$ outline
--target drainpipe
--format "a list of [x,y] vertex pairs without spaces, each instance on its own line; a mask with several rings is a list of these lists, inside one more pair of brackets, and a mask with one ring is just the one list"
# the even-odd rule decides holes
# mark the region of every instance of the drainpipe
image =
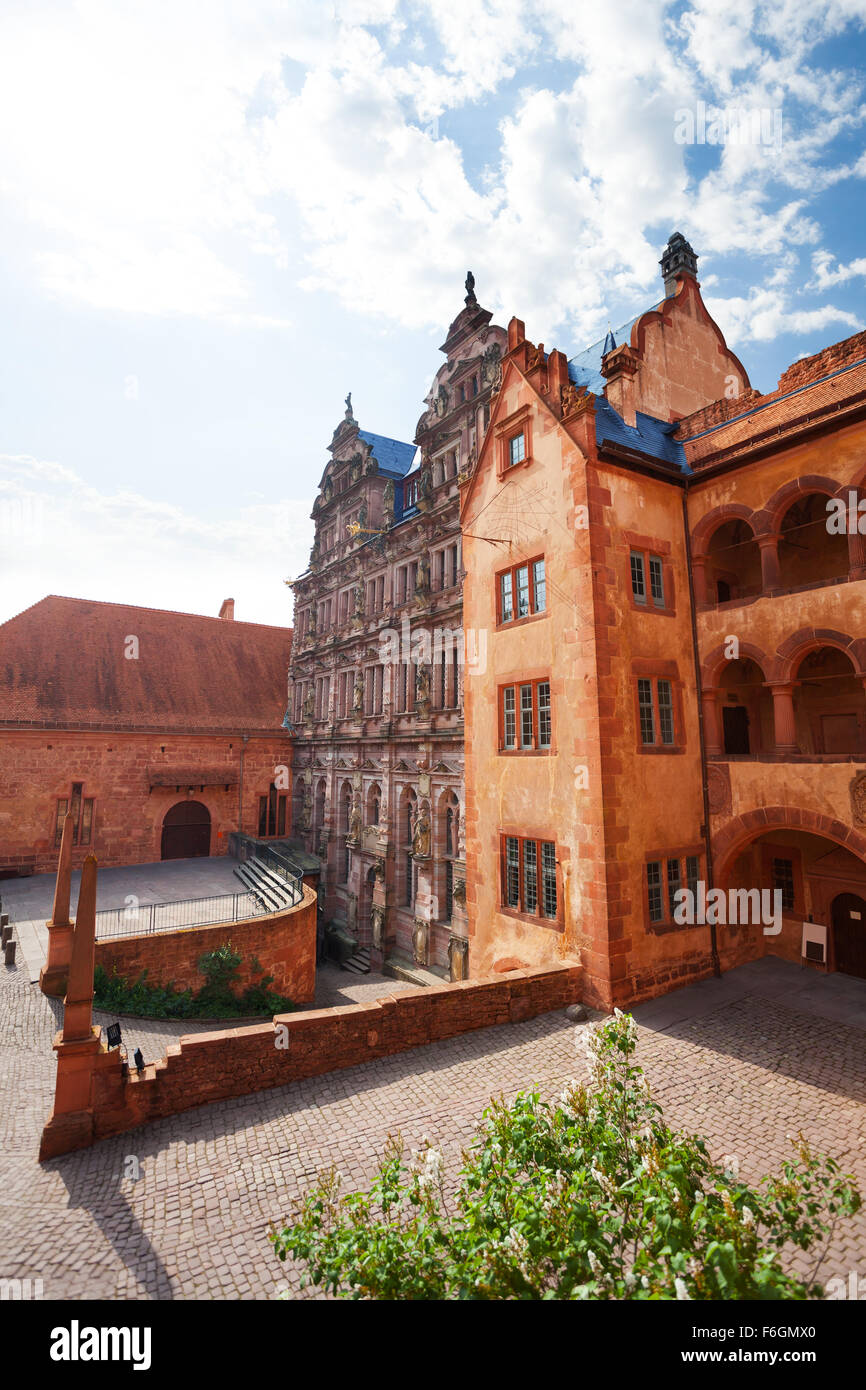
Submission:
[[249,739],[249,734],[243,734],[240,755],[239,782],[238,830],[240,836],[243,832],[242,828],[243,822],[243,796],[244,774],[244,762],[246,745]]
[[[707,756],[706,752],[700,663],[695,598],[694,580],[690,548],[690,536],[687,505],[688,480],[686,480],[682,502],[685,550],[689,587],[693,656],[695,674],[701,769],[705,854],[708,891],[713,889],[714,883],[710,829]],[[722,973],[718,951],[716,925],[715,921],[708,924],[710,928],[711,955],[715,977],[720,977]]]

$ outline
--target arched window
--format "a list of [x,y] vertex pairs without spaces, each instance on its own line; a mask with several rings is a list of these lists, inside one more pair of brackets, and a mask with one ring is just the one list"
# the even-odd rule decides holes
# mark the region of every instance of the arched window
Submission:
[[780,581],[783,588],[793,588],[835,579],[843,579],[848,575],[849,565],[848,541],[846,534],[834,534],[828,528],[827,496],[822,493],[812,493],[793,502],[781,521],[778,553]]
[[288,797],[286,793],[280,793],[273,782],[266,796],[259,796],[259,818],[258,833],[259,837],[282,837],[286,835],[287,821],[287,809]]
[[750,526],[745,520],[736,518],[723,523],[713,534],[708,545],[706,575],[708,600],[712,603],[723,603],[760,594],[763,585],[760,550]]
[[367,815],[366,819],[369,826],[378,826],[380,814],[381,796],[381,788],[378,783],[374,783],[368,788],[367,799]]
[[794,704],[798,744],[802,752],[815,755],[848,754],[866,754],[866,706],[862,681],[856,674],[850,658],[838,648],[825,646],[808,653],[800,663],[797,672],[797,686],[794,693]]
[[416,793],[410,788],[406,788],[401,799],[401,816],[400,823],[402,843],[403,879],[402,885],[404,906],[412,907],[415,897],[415,868],[413,860],[412,847],[417,804]]
[[441,870],[438,876],[441,899],[440,917],[444,920],[451,921],[453,913],[453,861],[458,857],[458,839],[459,803],[457,796],[453,791],[449,790],[443,794],[439,804],[439,849],[441,861]]
[[341,792],[339,812],[340,818],[341,856],[340,860],[341,882],[348,882],[350,864],[350,851],[348,843],[352,800],[352,791],[350,782],[344,782]]

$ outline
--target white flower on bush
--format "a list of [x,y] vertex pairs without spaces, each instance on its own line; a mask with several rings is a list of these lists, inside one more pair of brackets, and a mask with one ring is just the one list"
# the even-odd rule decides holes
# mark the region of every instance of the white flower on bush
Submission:
[[674,1281],[677,1301],[690,1301],[690,1295],[683,1279],[677,1276]]

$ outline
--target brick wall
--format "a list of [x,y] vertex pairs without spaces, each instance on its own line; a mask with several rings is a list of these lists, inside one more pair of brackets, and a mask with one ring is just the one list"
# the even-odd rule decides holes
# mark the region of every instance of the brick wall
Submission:
[[259,973],[250,968],[255,957],[266,974],[275,976],[271,988],[298,1003],[311,1003],[315,994],[316,918],[316,894],[307,886],[302,903],[283,912],[265,917],[153,935],[136,936],[96,942],[96,963],[110,973],[114,971],[134,982],[146,969],[149,983],[199,990],[206,982],[198,967],[198,959],[229,941],[242,958],[237,977],[237,986],[244,989]]
[[[151,787],[148,771],[162,767],[211,769],[225,766],[229,785],[196,786],[193,798],[206,806],[211,818],[210,855],[226,853],[229,833],[239,828],[254,836],[258,830],[259,796],[266,795],[278,765],[291,766],[291,743],[285,734],[250,736],[245,746],[242,733],[212,734],[68,730],[24,730],[0,728],[0,873],[53,872],[58,858],[54,840],[57,798],[69,797],[72,781],[84,783],[84,797],[95,799],[91,845],[73,849],[73,868],[80,868],[87,853],[95,853],[102,866],[160,861],[162,824],[167,810],[187,797],[187,787]],[[243,749],[243,785],[240,778]]]
[[[93,1138],[102,1138],[199,1105],[249,1093],[355,1065],[480,1028],[524,1020],[577,1001],[580,990],[580,968],[554,966],[546,969],[518,971],[511,975],[401,992],[367,1004],[277,1016],[273,1021],[226,1033],[222,1031],[186,1037],[169,1047],[165,1059],[148,1066],[140,1079],[134,1073],[125,1081],[107,1053],[98,1055],[93,1073]],[[78,1146],[55,1135],[46,1127],[42,1155],[43,1159]],[[276,1045],[281,1037],[289,1039],[287,1048]]]

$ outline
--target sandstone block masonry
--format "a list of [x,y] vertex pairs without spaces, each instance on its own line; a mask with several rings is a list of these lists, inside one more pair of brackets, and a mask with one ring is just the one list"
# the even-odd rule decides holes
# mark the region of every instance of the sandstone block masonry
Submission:
[[133,982],[146,970],[148,983],[198,991],[206,981],[199,968],[200,958],[229,942],[241,958],[236,984],[243,989],[264,974],[273,975],[273,989],[298,1004],[311,1002],[315,995],[316,933],[316,893],[306,886],[302,903],[277,914],[165,933],[104,940],[96,942],[96,964]]
[[579,997],[581,970],[575,966],[564,966],[408,991],[366,1004],[277,1016],[271,1022],[228,1033],[222,1031],[186,1037],[168,1048],[166,1058],[145,1068],[143,1075],[122,1076],[120,1063],[103,1050],[92,1059],[89,1138],[81,1128],[46,1125],[40,1155],[43,1160],[155,1120],[205,1104],[281,1085],[315,1075],[352,1066],[477,1029],[521,1021],[567,1005]]

